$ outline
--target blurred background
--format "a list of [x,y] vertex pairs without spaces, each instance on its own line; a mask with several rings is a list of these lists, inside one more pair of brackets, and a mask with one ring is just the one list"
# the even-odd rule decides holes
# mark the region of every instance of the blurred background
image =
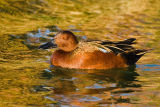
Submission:
[[[0,0],[0,106],[3,107],[76,107],[95,107],[99,106],[106,107],[106,106],[129,107],[133,106],[140,107],[155,107],[155,106],[159,107],[160,103],[160,64],[160,36],[160,0]],[[49,68],[49,62],[50,56],[53,50],[39,50],[38,46],[47,42],[50,41],[59,30],[69,30],[76,34],[81,39],[88,39],[111,40],[113,41],[122,40],[129,38],[136,38],[137,40],[135,47],[143,49],[151,49],[137,64],[137,66],[133,69],[126,69],[111,71],[98,71],[98,74],[93,71],[82,73],[82,71],[71,71],[59,69],[57,70]],[[111,72],[115,72],[115,74],[109,73]]]

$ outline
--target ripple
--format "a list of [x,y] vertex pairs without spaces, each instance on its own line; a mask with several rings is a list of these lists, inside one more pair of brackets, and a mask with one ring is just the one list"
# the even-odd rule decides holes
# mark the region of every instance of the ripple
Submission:
[[104,87],[103,87],[100,85],[96,83],[94,85],[85,87],[87,89],[97,89],[106,88]]
[[57,101],[55,99],[51,97],[45,96],[45,98],[50,100],[53,101]]
[[98,101],[103,100],[101,98],[93,96],[85,95],[87,96],[79,100],[84,101]]
[[136,67],[144,71],[160,71],[160,65],[156,64],[142,64],[140,65],[136,65]]

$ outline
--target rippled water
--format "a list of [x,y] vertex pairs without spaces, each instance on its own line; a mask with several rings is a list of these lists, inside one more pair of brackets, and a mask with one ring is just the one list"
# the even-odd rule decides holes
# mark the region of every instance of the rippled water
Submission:
[[[55,25],[44,28],[40,28],[36,31],[32,31],[22,35],[9,35],[8,40],[20,42],[24,45],[17,50],[9,51],[5,53],[2,52],[2,58],[0,58],[0,104],[7,107],[78,107],[124,107],[160,107],[160,56],[159,45],[160,39],[159,40],[160,28],[160,13],[158,12],[160,9],[153,0],[148,0],[148,2],[144,2],[143,0],[134,0],[129,2],[122,0],[117,0],[120,2],[111,3],[113,2],[108,2],[106,12],[104,16],[95,17],[95,20],[84,19],[86,22],[85,27],[80,24],[76,25],[73,24],[68,26],[55,26]],[[49,60],[53,50],[52,49],[44,50],[37,49],[42,44],[51,41],[56,33],[62,29],[70,30],[75,33],[80,40],[85,40],[88,38],[99,39],[120,40],[131,37],[137,38],[138,43],[135,47],[141,48],[152,49],[140,59],[136,66],[121,69],[103,70],[84,70],[64,69],[56,67],[50,67]],[[100,21],[99,18],[105,19]],[[11,43],[6,41],[8,45]],[[16,43],[12,46],[16,47]],[[135,4],[133,7],[130,5]],[[127,10],[125,6],[128,6]],[[117,14],[121,12],[121,15]],[[12,49],[12,47],[8,49]]]
[[[34,71],[35,66],[29,70],[29,74],[31,78],[30,82],[37,81],[33,84],[30,84],[27,88],[29,91],[30,97],[27,96],[27,102],[31,98],[36,94],[38,94],[38,97],[41,97],[41,99],[38,98],[33,99],[33,101],[36,99],[39,101],[43,100],[42,106],[57,107],[79,107],[90,106],[88,107],[100,106],[104,107],[109,106],[118,106],[122,107],[126,106],[129,107],[133,105],[140,107],[150,105],[158,106],[160,104],[159,100],[160,96],[160,86],[159,82],[160,78],[160,66],[158,63],[152,64],[154,63],[143,64],[143,62],[131,67],[127,68],[120,69],[102,70],[82,70],[66,69],[55,67],[49,66],[50,54],[55,50],[37,50],[38,46],[52,40],[54,36],[61,28],[54,26],[53,29],[49,28],[39,29],[38,31],[30,32],[24,35],[26,39],[25,39],[24,43],[34,51],[35,50],[41,52],[45,52],[49,53],[42,56],[44,57],[36,58],[37,62],[49,64],[46,68],[36,71],[36,74]],[[84,35],[76,35],[81,41],[83,38],[88,39]],[[24,67],[21,72],[27,72],[28,68]],[[34,102],[30,105],[35,106],[40,105]],[[83,31],[73,29],[73,32],[81,32]],[[22,89],[27,86],[21,86]],[[34,72],[33,77],[31,72]],[[73,25],[71,28],[75,28]],[[16,79],[15,82],[19,82]],[[15,37],[18,38],[18,36]],[[29,105],[31,104],[26,104]]]

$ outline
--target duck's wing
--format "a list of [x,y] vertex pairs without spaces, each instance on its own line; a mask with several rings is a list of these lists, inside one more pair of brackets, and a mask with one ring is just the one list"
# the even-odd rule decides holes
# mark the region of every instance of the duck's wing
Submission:
[[[93,43],[98,44],[97,47],[98,45],[101,49],[103,46],[103,49],[105,49],[109,52],[114,52],[115,54],[127,52],[126,51],[136,50],[135,49],[133,46],[130,45],[135,44],[135,40],[137,39],[133,38],[129,38],[131,39],[127,39],[123,41],[114,42],[106,40],[104,41],[97,40],[87,41],[90,42],[95,42]],[[109,50],[111,51],[108,51]]]
[[104,41],[96,41],[99,43],[103,45],[110,44],[118,44],[116,45],[120,44],[129,45],[137,43],[134,41],[137,39],[133,38],[130,38],[122,41],[118,41],[114,42],[106,40]]
[[112,52],[116,54],[121,53],[123,53],[125,51],[115,46],[111,45],[103,45],[96,42],[90,42],[90,43],[98,48],[98,50],[103,51],[101,52],[107,53]]
[[135,48],[133,46],[125,44],[115,44],[115,46],[125,51],[134,50]]
[[101,52],[108,53],[113,52],[111,49],[103,45],[99,44],[95,42],[90,42],[90,44],[91,44],[97,48],[99,49],[97,50],[103,51]]
[[98,46],[101,48],[104,48],[102,49],[107,51],[105,52],[112,52],[116,54],[119,54],[126,59],[128,65],[132,65],[136,63],[148,50],[144,50],[136,49],[131,45],[136,43],[135,42],[136,39],[132,38],[128,39],[127,39],[123,41],[114,42],[108,41],[101,41],[97,40],[95,41],[91,41],[93,42]]
[[136,49],[131,45],[136,43],[135,40],[137,39],[133,38],[129,38],[131,39],[127,39],[123,41],[113,42],[109,41],[111,42],[107,41],[102,41],[101,43],[102,45],[107,46],[109,45],[110,47],[110,45],[118,48],[124,51],[128,51]]
[[116,54],[126,52],[124,50],[116,46],[106,45],[104,46],[106,47]]

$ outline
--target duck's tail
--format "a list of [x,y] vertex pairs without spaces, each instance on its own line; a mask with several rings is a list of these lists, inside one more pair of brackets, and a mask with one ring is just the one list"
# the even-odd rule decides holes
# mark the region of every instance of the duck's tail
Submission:
[[134,51],[126,52],[121,54],[126,60],[128,65],[133,65],[145,54],[147,50],[132,50]]

